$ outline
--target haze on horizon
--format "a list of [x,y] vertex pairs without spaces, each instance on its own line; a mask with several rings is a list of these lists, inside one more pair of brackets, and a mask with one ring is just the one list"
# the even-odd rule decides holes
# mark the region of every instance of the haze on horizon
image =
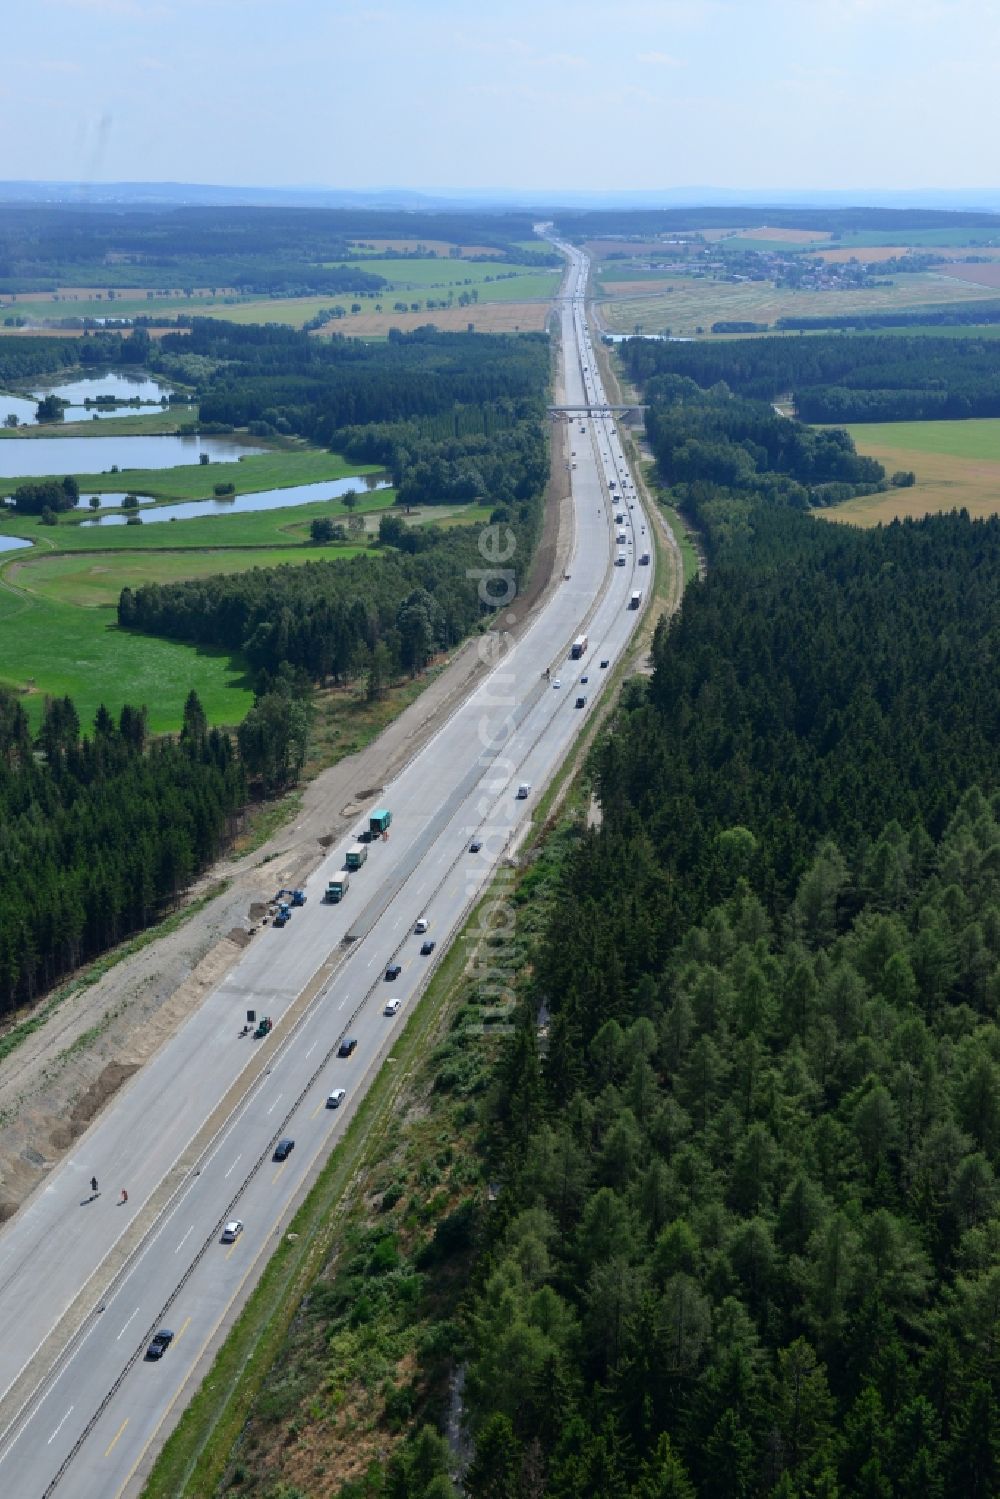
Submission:
[[0,125],[5,141],[4,178],[91,182],[164,181],[367,190],[389,186],[426,191],[639,191],[698,184],[745,190],[981,190],[997,183],[990,147],[1000,128],[1000,99],[994,87],[1000,8],[989,0],[496,0],[487,11],[458,0],[36,0],[5,15]]

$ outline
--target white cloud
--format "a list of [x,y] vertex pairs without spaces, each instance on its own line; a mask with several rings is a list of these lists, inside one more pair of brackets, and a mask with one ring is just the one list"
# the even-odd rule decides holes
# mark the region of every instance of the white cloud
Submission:
[[637,63],[672,68],[677,68],[685,66],[683,60],[676,57],[669,53],[657,50],[651,50],[637,54]]

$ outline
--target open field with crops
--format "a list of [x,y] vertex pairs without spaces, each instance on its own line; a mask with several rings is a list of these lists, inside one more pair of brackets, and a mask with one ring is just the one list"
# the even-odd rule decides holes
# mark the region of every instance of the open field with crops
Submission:
[[467,331],[472,324],[472,330],[479,333],[504,333],[542,331],[545,327],[551,305],[549,299],[529,302],[480,302],[476,305],[400,313],[394,311],[372,312],[367,307],[359,314],[339,320],[333,319],[323,326],[322,333],[340,332],[347,335],[369,339],[385,338],[393,328],[406,333],[429,324],[443,331]]
[[817,291],[778,290],[769,282],[729,282],[676,277],[667,289],[655,293],[604,300],[599,307],[600,319],[608,331],[628,333],[636,329],[648,333],[671,331],[674,335],[691,336],[719,321],[747,321],[772,324],[780,317],[823,316],[883,312],[983,299],[983,287],[960,284],[946,276],[928,272],[897,277],[887,286]]
[[323,310],[341,306],[346,316],[337,325],[343,331],[360,332],[357,315],[351,315],[350,307],[359,304],[368,311],[378,301],[387,312],[395,300],[422,301],[429,295],[436,300],[475,290],[479,303],[523,302],[554,295],[561,273],[518,266],[497,260],[476,262],[446,256],[440,258],[417,259],[399,258],[373,261],[370,270],[386,279],[387,285],[375,294],[314,295],[297,297],[234,296],[221,291],[214,296],[209,289],[192,297],[154,294],[124,289],[109,303],[106,294],[80,292],[0,298],[0,310],[7,315],[18,315],[33,323],[68,317],[81,318],[196,315],[220,318],[240,323],[278,322],[300,327]]
[[831,510],[816,513],[829,520],[871,526],[906,517],[916,518],[929,513],[964,508],[975,518],[1000,513],[1000,419],[974,419],[963,421],[939,421],[853,425],[848,428],[859,451],[882,461],[887,471],[912,470],[916,476],[915,486],[854,499]]

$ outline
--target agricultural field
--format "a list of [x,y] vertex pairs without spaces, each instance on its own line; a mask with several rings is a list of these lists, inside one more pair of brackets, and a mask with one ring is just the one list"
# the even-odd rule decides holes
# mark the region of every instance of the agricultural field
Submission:
[[[364,548],[356,544],[316,547],[309,540],[310,521],[321,514],[343,521],[348,513],[336,499],[276,510],[131,526],[88,526],[64,514],[57,527],[42,527],[36,517],[0,516],[0,531],[32,540],[33,550],[0,553],[0,684],[25,693],[25,705],[33,722],[38,720],[45,695],[71,694],[86,722],[103,700],[114,712],[125,700],[148,705],[151,730],[164,732],[177,729],[186,692],[194,686],[212,722],[234,724],[244,716],[253,699],[244,661],[226,651],[196,649],[183,644],[119,632],[114,610],[121,588],[263,567],[351,557]],[[244,481],[243,491],[306,482],[324,467],[331,478],[357,471],[332,454],[307,452],[261,455],[228,468],[261,467]],[[393,490],[362,493],[357,510],[373,528],[379,512],[394,501]],[[149,474],[174,489],[184,486],[184,469]],[[195,470],[204,494],[204,470]],[[415,524],[426,517],[415,512]]]
[[1000,289],[1000,261],[995,260],[985,264],[976,264],[954,263],[940,267],[940,274],[965,284],[984,287],[994,290]]
[[388,310],[379,313],[369,310],[372,304],[363,305],[363,312],[340,319],[331,319],[320,331],[324,333],[340,332],[350,336],[373,340],[386,338],[391,329],[406,333],[429,324],[444,332],[465,332],[471,325],[474,332],[482,333],[537,332],[545,329],[552,302],[543,300],[527,302],[480,301],[476,304],[465,307],[456,306],[402,313]]
[[816,248],[813,253],[820,259],[829,264],[841,264],[856,260],[863,264],[876,264],[880,262],[905,257],[912,247],[902,244],[888,244],[886,245],[865,247],[860,245],[840,246],[833,248]]
[[867,527],[906,517],[916,518],[930,513],[965,508],[975,519],[1000,513],[1000,419],[974,419],[962,421],[936,421],[854,425],[847,427],[859,452],[878,458],[889,472],[911,469],[916,475],[915,486],[859,498],[829,510],[815,512],[824,519]]
[[113,606],[86,607],[52,598],[33,597],[6,580],[10,565],[0,571],[0,684],[27,695],[22,699],[32,721],[39,721],[44,695],[72,695],[83,723],[91,721],[102,700],[115,713],[124,702],[148,706],[150,729],[158,733],[178,728],[185,698],[193,686],[213,723],[235,724],[245,715],[253,700],[244,662],[222,650],[193,648],[118,630]]
[[[298,328],[327,308],[342,307],[346,317],[335,321],[339,331],[360,333],[359,315],[350,313],[351,307],[360,303],[367,313],[378,302],[387,313],[395,300],[422,301],[430,294],[435,300],[475,290],[479,304],[550,300],[558,286],[561,272],[516,266],[500,260],[473,262],[447,258],[378,260],[371,269],[389,283],[379,293],[332,294],[291,297],[235,296],[221,291],[215,296],[208,289],[192,297],[150,294],[143,290],[121,290],[109,304],[105,293],[63,292],[51,297],[24,296],[0,298],[0,315],[19,315],[34,324],[65,317],[117,317],[194,315],[220,318],[238,323],[281,322]],[[398,313],[386,326],[401,326]],[[329,262],[331,268],[345,265],[344,261]]]
[[671,332],[678,336],[693,336],[716,321],[746,321],[772,324],[780,317],[822,316],[906,310],[983,299],[983,287],[960,284],[944,275],[928,272],[894,277],[891,285],[811,291],[777,288],[769,282],[733,282],[677,277],[661,292],[606,300],[599,305],[600,320],[609,332]]

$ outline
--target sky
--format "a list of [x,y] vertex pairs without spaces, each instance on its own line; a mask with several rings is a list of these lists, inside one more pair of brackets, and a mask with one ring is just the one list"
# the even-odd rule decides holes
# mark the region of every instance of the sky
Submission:
[[373,190],[638,191],[705,185],[736,189],[974,189],[1000,186],[994,143],[1000,133],[1000,91],[996,86],[1000,7],[996,0],[371,0],[6,0],[3,29],[0,110],[4,178],[91,182],[156,181]]

